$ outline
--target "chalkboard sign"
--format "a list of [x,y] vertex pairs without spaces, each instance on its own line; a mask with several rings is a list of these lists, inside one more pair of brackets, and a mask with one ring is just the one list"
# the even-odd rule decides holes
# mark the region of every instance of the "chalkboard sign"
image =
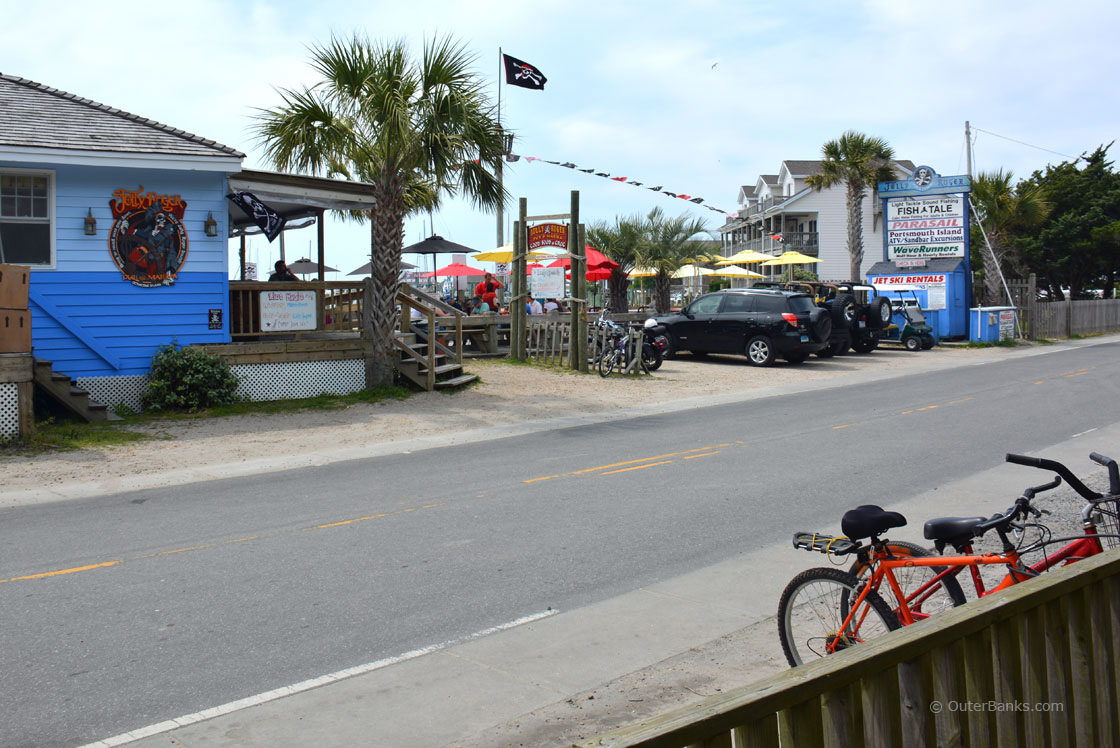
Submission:
[[312,291],[284,290],[260,291],[261,332],[316,330],[316,293]]

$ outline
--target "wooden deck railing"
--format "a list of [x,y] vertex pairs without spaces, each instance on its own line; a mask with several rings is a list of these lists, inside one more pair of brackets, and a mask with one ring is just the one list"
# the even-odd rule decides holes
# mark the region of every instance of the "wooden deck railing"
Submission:
[[1099,746],[1120,744],[1120,551],[1109,551],[863,644],[728,693],[582,743],[578,748],[797,746],[978,746]]
[[[361,328],[363,286],[362,282],[339,281],[317,282],[274,282],[230,281],[230,331],[233,338],[282,335],[299,337],[310,333],[333,332],[358,332]],[[285,329],[262,329],[261,310],[261,293],[282,293],[285,292],[314,293],[314,328],[301,330]]]

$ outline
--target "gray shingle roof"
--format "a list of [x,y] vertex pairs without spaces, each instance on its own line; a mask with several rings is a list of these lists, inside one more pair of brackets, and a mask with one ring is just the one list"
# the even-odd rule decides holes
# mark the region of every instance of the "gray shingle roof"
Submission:
[[822,161],[818,160],[785,160],[783,162],[791,175],[798,176],[808,176],[820,173],[822,169]]
[[756,185],[745,185],[741,187],[741,191],[745,197],[749,197],[755,195]]
[[774,185],[772,184],[777,184],[778,179],[778,175],[774,174],[773,175],[765,174],[760,176],[764,183]]
[[0,145],[81,150],[231,158],[244,158],[244,154],[232,148],[163,124],[16,76],[0,74]]

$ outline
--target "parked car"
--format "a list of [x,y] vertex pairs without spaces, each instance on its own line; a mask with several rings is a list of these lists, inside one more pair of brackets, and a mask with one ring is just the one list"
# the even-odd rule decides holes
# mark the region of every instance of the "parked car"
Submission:
[[777,288],[811,294],[818,306],[828,310],[832,318],[833,327],[828,346],[817,353],[820,358],[846,354],[850,349],[860,353],[869,353],[877,347],[883,330],[891,324],[891,305],[888,299],[878,296],[873,286],[858,282],[827,283],[811,281],[776,281],[756,284],[756,288],[760,287]]
[[779,356],[792,363],[799,363],[826,347],[833,327],[829,311],[818,307],[810,294],[789,291],[751,288],[722,290],[699,297],[678,313],[646,320],[647,327],[662,326],[670,339],[669,356],[685,350],[701,357],[710,353],[729,353],[746,355],[749,365],[768,366]]

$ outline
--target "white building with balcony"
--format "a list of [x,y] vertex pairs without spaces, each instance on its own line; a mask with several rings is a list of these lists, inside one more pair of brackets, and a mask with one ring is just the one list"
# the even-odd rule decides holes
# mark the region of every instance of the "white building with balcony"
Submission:
[[[753,185],[742,185],[738,197],[738,209],[718,231],[722,235],[721,250],[726,257],[747,248],[776,256],[787,250],[795,250],[821,259],[815,270],[821,280],[850,280],[850,262],[847,247],[847,189],[844,183],[818,191],[806,185],[805,179],[821,172],[823,161],[787,160],[781,162],[778,174],[760,175]],[[863,214],[863,237],[864,255],[860,276],[864,278],[869,267],[882,259],[882,219],[881,204],[876,190],[869,188],[864,199]],[[898,178],[907,178],[916,166],[906,159],[893,162]],[[751,264],[750,268],[767,274],[767,278],[776,278],[784,271],[783,267],[765,267]]]

